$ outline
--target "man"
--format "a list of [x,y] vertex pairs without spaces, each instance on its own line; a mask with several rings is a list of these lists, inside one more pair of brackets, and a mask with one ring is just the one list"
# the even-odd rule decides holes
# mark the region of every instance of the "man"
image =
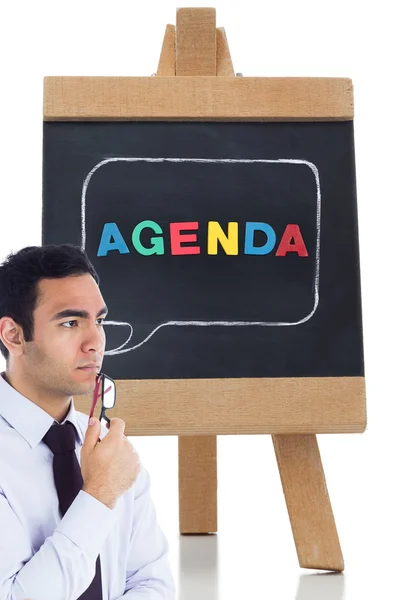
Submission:
[[[149,476],[124,433],[125,422],[114,417],[108,431],[96,418],[93,426],[88,426],[88,416],[75,410],[72,396],[93,392],[97,374],[101,369],[105,346],[103,323],[107,310],[98,286],[99,278],[84,252],[74,245],[65,244],[60,246],[28,247],[8,257],[0,267],[0,349],[6,360],[6,371],[0,375],[0,600],[73,600],[90,597],[99,600],[155,600],[175,598],[175,590],[167,555],[167,541],[158,524],[149,491]],[[57,451],[48,445],[49,431],[73,431],[72,452],[62,454],[63,460],[74,460],[82,485],[65,513],[61,516],[61,499],[56,474]]]

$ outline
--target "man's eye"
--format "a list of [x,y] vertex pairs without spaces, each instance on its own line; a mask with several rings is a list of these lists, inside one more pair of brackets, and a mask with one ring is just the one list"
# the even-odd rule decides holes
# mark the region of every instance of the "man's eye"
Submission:
[[96,320],[100,323],[97,324],[102,325],[103,325],[105,318],[99,318]]
[[[67,328],[71,328],[75,326],[74,325],[78,322],[75,320],[70,320],[70,321],[62,323],[61,325],[63,326],[67,326]],[[71,325],[72,323],[72,327]]]

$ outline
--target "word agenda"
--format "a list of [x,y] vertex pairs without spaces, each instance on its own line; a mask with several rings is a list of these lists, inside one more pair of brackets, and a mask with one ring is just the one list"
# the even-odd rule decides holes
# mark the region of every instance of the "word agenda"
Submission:
[[[136,252],[144,256],[157,255],[164,255],[165,249],[164,232],[159,224],[151,220],[146,220],[137,224],[132,231],[131,241]],[[263,222],[246,222],[245,226],[244,247],[244,254],[253,255],[266,255],[272,253],[277,243],[277,236],[272,226]],[[221,247],[226,255],[239,255],[239,222],[228,222],[227,232],[226,234],[218,221],[209,221],[207,234],[207,254],[216,255]],[[198,244],[196,232],[199,228],[199,222],[174,222],[169,224],[170,244],[170,255],[193,255],[200,254],[201,248]],[[275,256],[283,257],[290,253],[295,253],[300,257],[308,257],[308,252],[298,224],[287,224],[275,252]],[[114,251],[124,254],[130,254],[128,246],[116,223],[110,222],[104,224],[97,253],[98,258],[107,256],[109,252]],[[143,246],[141,239],[142,231],[147,228],[156,234],[150,238],[150,247]],[[257,231],[265,234],[265,244],[255,246],[255,235]],[[184,233],[189,231],[194,233]]]

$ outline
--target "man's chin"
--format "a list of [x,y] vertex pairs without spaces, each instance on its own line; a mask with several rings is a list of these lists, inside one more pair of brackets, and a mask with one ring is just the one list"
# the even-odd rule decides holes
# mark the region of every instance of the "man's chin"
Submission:
[[76,396],[83,396],[88,395],[93,393],[94,389],[94,385],[90,386],[86,385],[86,386],[81,385],[79,386],[75,386],[75,388],[72,394],[71,395],[75,397]]
[[85,395],[93,392],[95,387],[96,379],[96,372],[91,374],[87,374],[86,381],[75,382],[73,388],[74,386],[74,391],[73,395],[75,396],[81,395]]

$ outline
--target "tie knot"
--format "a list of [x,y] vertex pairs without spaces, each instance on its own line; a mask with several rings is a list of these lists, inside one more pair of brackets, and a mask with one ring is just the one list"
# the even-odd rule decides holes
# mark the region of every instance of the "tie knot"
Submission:
[[75,450],[76,435],[75,434],[75,427],[71,422],[67,421],[61,425],[57,423],[53,424],[45,435],[42,440],[50,449],[54,454],[58,454],[68,452]]

